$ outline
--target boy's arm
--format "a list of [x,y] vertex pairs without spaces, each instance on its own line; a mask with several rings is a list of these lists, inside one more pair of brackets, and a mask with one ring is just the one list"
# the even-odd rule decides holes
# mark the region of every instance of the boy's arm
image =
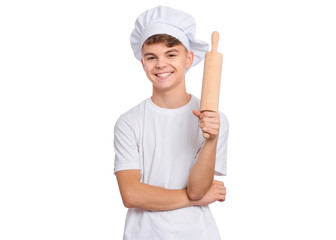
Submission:
[[219,131],[220,124],[220,120],[219,113],[215,112],[207,112],[201,113],[195,109],[193,112],[200,120],[200,128],[205,132],[209,133],[212,136],[208,139],[206,139],[204,144],[193,167],[190,172],[188,180],[187,191],[188,196],[192,200],[197,200],[202,199],[209,189],[210,188],[214,178],[215,163],[216,157],[217,143]]
[[223,183],[218,181],[214,181],[212,186],[204,198],[198,201],[189,200],[186,189],[176,190],[167,189],[146,184],[140,182],[140,170],[124,170],[116,173],[118,184],[124,205],[128,208],[140,208],[153,211],[167,211],[196,205],[201,206],[207,205],[215,201],[224,201],[225,199],[226,190]]

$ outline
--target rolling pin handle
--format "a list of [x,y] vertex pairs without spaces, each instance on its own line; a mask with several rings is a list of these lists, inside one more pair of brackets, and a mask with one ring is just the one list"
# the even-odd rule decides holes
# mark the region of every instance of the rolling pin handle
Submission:
[[211,51],[213,52],[217,52],[217,48],[219,40],[219,33],[216,31],[215,30],[212,34],[211,38],[212,40],[212,47]]
[[209,139],[210,138],[210,134],[205,132],[203,132],[203,136],[205,139]]

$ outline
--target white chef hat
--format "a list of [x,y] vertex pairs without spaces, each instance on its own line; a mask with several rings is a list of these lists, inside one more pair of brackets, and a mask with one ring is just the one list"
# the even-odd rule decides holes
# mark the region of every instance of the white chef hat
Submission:
[[194,55],[194,60],[192,66],[194,66],[200,62],[204,58],[205,54],[208,50],[208,43],[195,39],[196,25],[194,18],[189,14],[169,7],[159,6],[158,7],[150,9],[140,14],[135,23],[135,27],[131,34],[130,39],[131,45],[135,56],[140,62],[141,58],[141,51],[144,41],[151,36],[158,34],[167,34],[176,38],[185,46],[188,51],[193,51]]

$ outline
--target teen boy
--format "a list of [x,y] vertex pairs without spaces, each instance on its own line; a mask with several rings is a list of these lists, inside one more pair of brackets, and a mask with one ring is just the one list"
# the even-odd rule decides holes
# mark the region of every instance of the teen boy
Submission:
[[[188,69],[201,61],[208,48],[207,44],[201,41],[195,40],[195,23],[193,17],[186,13],[170,8],[161,6],[149,10],[141,14],[138,18],[131,36],[131,44],[136,58],[140,60],[147,77],[151,81],[153,90],[152,96],[120,116],[115,125],[115,172],[123,202],[128,209],[125,225],[124,240],[176,240],[190,239],[195,240],[216,240],[220,238],[216,225],[208,205],[216,201],[225,201],[226,190],[222,182],[213,180],[215,175],[226,175],[226,156],[228,129],[228,121],[224,114],[212,112],[201,113],[198,111],[200,102],[196,97],[187,93],[185,85],[185,74]],[[205,140],[202,136],[202,131],[210,133],[212,138]]]

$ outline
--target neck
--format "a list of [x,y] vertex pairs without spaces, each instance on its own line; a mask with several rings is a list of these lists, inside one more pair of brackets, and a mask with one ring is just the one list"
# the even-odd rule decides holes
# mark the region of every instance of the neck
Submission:
[[165,91],[163,92],[153,88],[153,91],[152,100],[156,105],[160,107],[169,109],[173,109],[181,107],[185,105],[190,101],[191,97],[191,95],[187,93],[185,88],[183,89],[177,89],[170,91]]

